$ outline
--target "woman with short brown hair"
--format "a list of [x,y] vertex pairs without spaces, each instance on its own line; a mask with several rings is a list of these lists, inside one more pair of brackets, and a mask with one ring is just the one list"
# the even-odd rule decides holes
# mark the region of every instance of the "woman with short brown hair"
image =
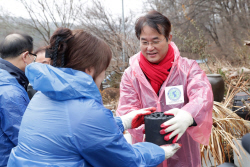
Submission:
[[46,57],[51,57],[53,66],[38,63],[34,63],[26,67],[26,75],[33,86],[38,91],[32,99],[25,113],[21,124],[18,141],[18,146],[12,150],[9,160],[8,166],[70,166],[75,167],[84,166],[106,166],[111,167],[120,166],[155,166],[171,156],[177,151],[180,146],[178,144],[160,147],[151,143],[144,143],[133,145],[129,145],[123,135],[123,131],[129,128],[136,128],[144,122],[133,124],[133,120],[143,120],[143,116],[151,113],[155,109],[151,108],[136,110],[125,116],[114,118],[112,112],[104,107],[102,103],[102,99],[98,89],[105,76],[105,72],[110,62],[112,54],[108,45],[102,40],[93,35],[82,30],[78,30],[72,31],[66,28],[58,28],[51,38]]

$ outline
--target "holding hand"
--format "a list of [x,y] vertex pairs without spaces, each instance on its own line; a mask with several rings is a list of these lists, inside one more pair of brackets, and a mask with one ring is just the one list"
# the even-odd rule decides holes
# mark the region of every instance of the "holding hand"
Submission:
[[129,113],[120,117],[122,121],[124,128],[124,130],[136,128],[143,124],[144,124],[144,117],[145,115],[149,115],[157,110],[156,109],[155,107],[150,107],[148,108],[137,110],[132,111]]
[[160,147],[164,149],[165,153],[165,160],[173,156],[176,152],[177,151],[181,148],[181,144],[175,143],[176,144],[172,144],[160,146]]
[[175,136],[173,143],[176,143],[179,139],[184,133],[189,126],[193,124],[193,118],[190,113],[187,112],[187,111],[176,108],[175,108],[168,111],[164,112],[165,115],[174,115],[175,117],[165,122],[160,127],[164,129],[160,131],[161,134],[165,134],[169,132],[172,132],[170,133],[164,137],[164,140],[168,141],[169,140],[173,137]]

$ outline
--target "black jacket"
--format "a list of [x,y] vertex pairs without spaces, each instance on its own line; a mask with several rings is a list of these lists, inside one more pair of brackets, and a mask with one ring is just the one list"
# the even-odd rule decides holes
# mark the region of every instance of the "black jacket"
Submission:
[[26,76],[25,77],[25,73],[22,70],[15,66],[11,63],[5,60],[0,58],[0,69],[6,70],[8,72],[14,77],[15,77],[20,85],[24,87],[27,92],[27,87],[29,83],[29,82]]

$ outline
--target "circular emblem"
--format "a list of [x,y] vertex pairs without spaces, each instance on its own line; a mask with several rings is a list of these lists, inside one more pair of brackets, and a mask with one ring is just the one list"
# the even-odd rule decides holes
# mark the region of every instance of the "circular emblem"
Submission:
[[170,100],[175,101],[179,100],[180,96],[181,98],[181,93],[179,89],[177,88],[171,88],[168,92],[168,96]]

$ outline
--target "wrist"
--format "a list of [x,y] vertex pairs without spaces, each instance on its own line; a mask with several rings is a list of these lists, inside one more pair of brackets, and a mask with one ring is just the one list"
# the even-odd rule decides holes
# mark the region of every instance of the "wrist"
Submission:
[[193,123],[188,127],[197,126],[197,124],[194,119],[193,117]]
[[184,110],[186,113],[187,114],[185,114],[187,119],[186,119],[188,122],[188,127],[192,126],[194,122],[194,118],[192,116],[189,112]]
[[194,120],[192,116],[191,115],[190,113],[190,122],[189,126],[191,126],[194,122]]
[[163,146],[160,146],[160,148],[162,148],[164,152],[165,158],[165,160],[168,159],[167,152],[166,154],[167,150],[164,149],[167,149]]
[[131,124],[132,120],[126,115],[122,116],[119,117],[121,118],[124,129],[124,130],[131,129]]

